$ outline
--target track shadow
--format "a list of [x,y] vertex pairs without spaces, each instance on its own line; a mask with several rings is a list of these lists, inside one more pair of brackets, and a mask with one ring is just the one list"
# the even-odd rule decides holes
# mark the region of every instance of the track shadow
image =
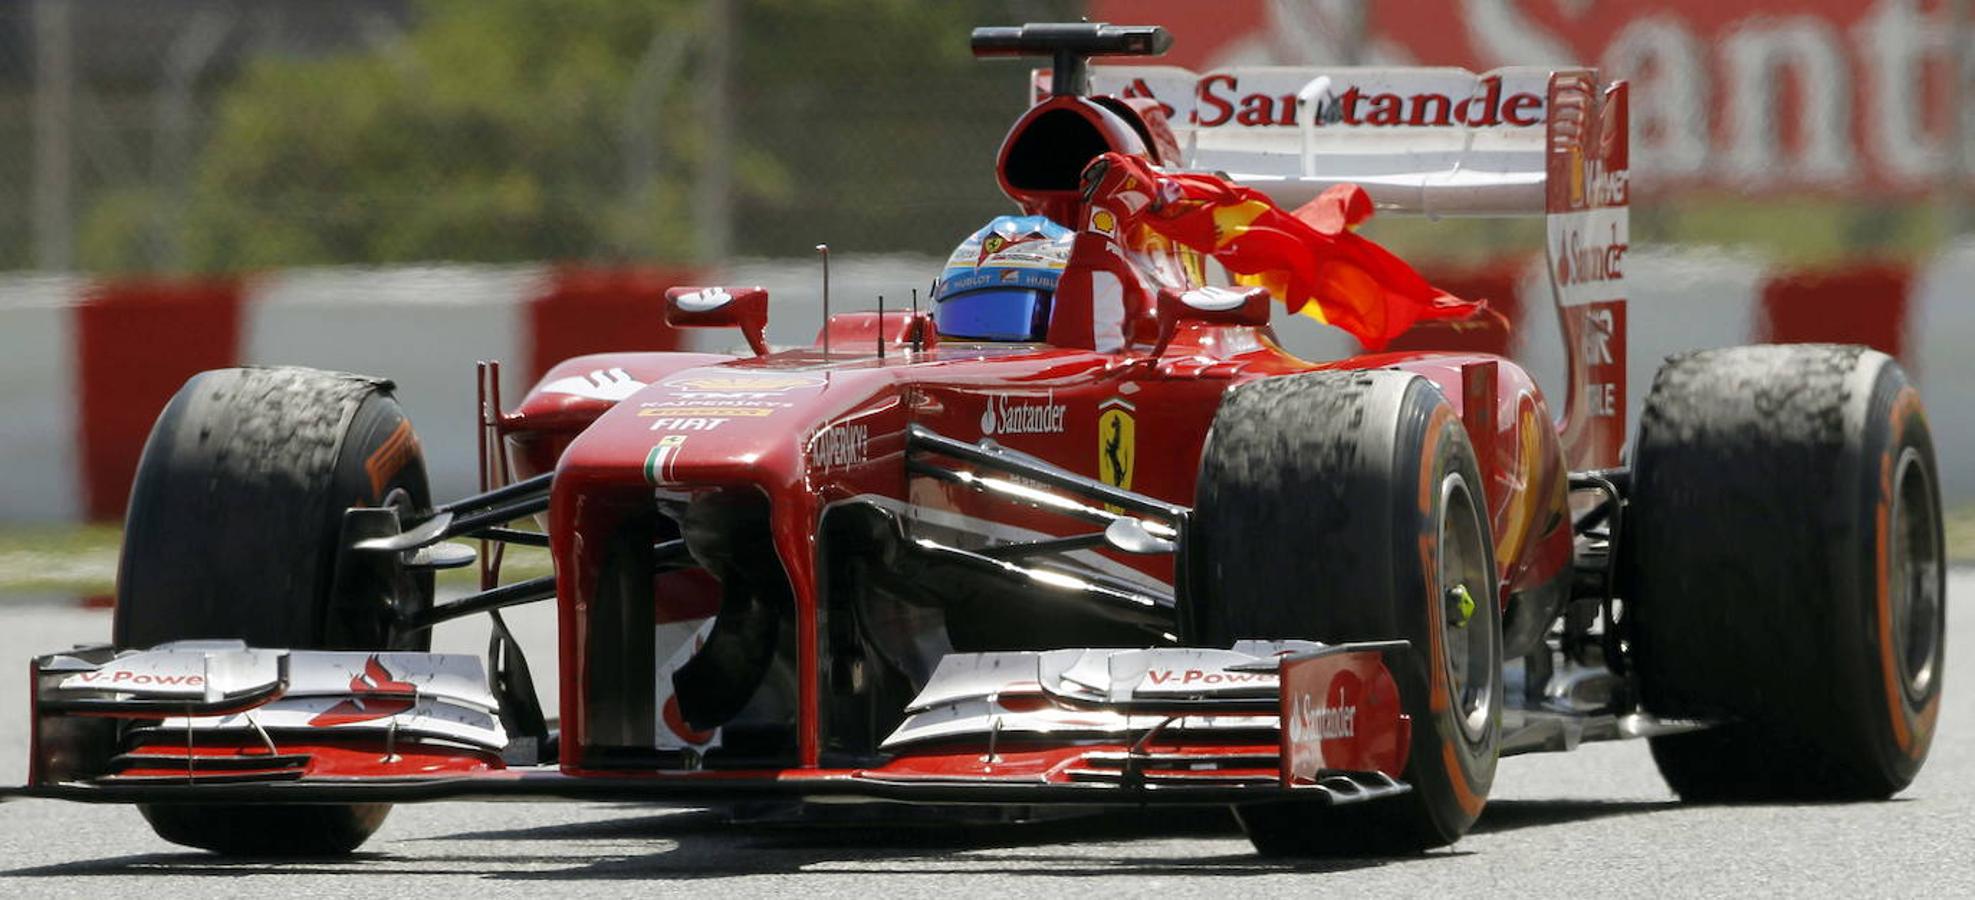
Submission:
[[[949,825],[920,821],[766,825],[730,822],[724,815],[703,811],[639,814],[648,807],[626,807],[626,817],[523,828],[461,832],[400,842],[405,852],[367,852],[340,859],[230,860],[203,853],[151,853],[33,867],[0,873],[12,877],[63,877],[148,874],[227,877],[256,874],[480,876],[498,880],[538,881],[647,879],[690,880],[781,874],[867,876],[876,874],[1088,877],[1120,875],[1142,877],[1212,875],[1232,877],[1345,871],[1405,864],[1423,865],[1469,853],[1459,848],[1402,858],[1272,859],[1253,854],[1230,813],[1220,810],[1131,811],[1029,823]],[[1675,801],[1498,800],[1492,803],[1472,833],[1489,834],[1677,808]],[[447,844],[512,843],[520,853],[455,854]],[[1193,855],[1202,840],[1217,843],[1210,855]],[[489,872],[489,861],[530,869]],[[1179,853],[1165,844],[1175,840],[1194,845]],[[650,851],[625,847],[625,842],[650,842]],[[607,846],[591,849],[577,845],[599,841]],[[1114,845],[1105,852],[1093,852],[1093,845]]]
[[1480,818],[1470,830],[1470,834],[1488,834],[1577,822],[1610,817],[1670,811],[1684,806],[1677,800],[1636,801],[1579,800],[1556,799],[1552,800],[1496,800],[1489,803]]
[[[956,825],[915,822],[791,824],[666,823],[667,816],[647,820],[654,836],[670,839],[674,846],[646,854],[601,858],[557,871],[497,873],[491,877],[503,880],[605,880],[628,879],[687,880],[766,874],[801,874],[805,877],[893,875],[944,876],[992,873],[998,877],[1178,876],[1197,875],[1239,876],[1368,868],[1398,861],[1385,859],[1275,860],[1254,856],[1229,812],[1216,809],[1109,813],[1039,822]],[[1162,851],[1160,841],[1227,841],[1225,853],[1190,857]],[[551,829],[526,829],[507,834],[487,833],[450,836],[444,839],[550,839]],[[1115,852],[1091,852],[1095,845],[1115,845]],[[598,836],[622,836],[624,832],[605,829]]]

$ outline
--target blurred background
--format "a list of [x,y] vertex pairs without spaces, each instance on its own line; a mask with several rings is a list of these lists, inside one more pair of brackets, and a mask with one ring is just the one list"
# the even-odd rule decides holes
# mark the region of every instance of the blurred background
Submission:
[[1076,17],[1085,11],[1075,2],[922,3],[791,0],[550,0],[173,0],[138,5],[115,0],[7,0],[0,12],[0,269],[108,273],[230,273],[293,266],[518,261],[691,262],[804,253],[825,234],[839,250],[940,253],[953,233],[1001,205],[990,172],[998,139],[1025,99],[1017,68],[976,64],[967,53],[967,30],[976,23]]
[[[1163,24],[1177,37],[1169,65],[1593,65],[1632,82],[1633,408],[1665,352],[1759,340],[1847,340],[1899,354],[1927,388],[1950,498],[1975,500],[1961,448],[1975,441],[1975,403],[1951,392],[1975,374],[1975,313],[1963,296],[1975,279],[1975,247],[1966,244],[1975,149],[1968,0],[1158,0],[999,0],[964,4],[859,0],[0,0],[0,459],[0,524],[53,527],[116,520],[149,421],[187,374],[219,365],[296,362],[397,377],[445,493],[472,483],[472,362],[504,359],[511,393],[558,359],[589,350],[687,346],[658,321],[657,296],[672,283],[749,282],[772,288],[774,341],[806,341],[816,330],[814,244],[832,245],[839,297],[903,303],[965,234],[1007,208],[991,170],[1000,138],[1026,101],[1026,66],[969,57],[971,26],[1070,19]],[[1487,297],[1521,326],[1496,349],[1525,360],[1556,390],[1562,355],[1541,289],[1542,222],[1374,221],[1369,230],[1451,290]],[[1291,348],[1314,357],[1352,352],[1349,341],[1301,319],[1282,325]]]

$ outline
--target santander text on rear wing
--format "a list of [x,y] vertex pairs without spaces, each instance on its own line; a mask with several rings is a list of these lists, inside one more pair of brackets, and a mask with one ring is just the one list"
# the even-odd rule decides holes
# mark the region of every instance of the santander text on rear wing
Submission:
[[1602,84],[1594,70],[1515,66],[1477,74],[1460,68],[1235,67],[1199,73],[1173,66],[1092,66],[1091,93],[1158,101],[1179,151],[1179,169],[1215,173],[1269,194],[1279,205],[1294,208],[1336,184],[1360,184],[1382,213],[1445,216],[1544,216],[1547,221],[1546,259],[1570,360],[1570,393],[1562,426],[1569,463],[1578,469],[1616,467],[1625,433],[1624,264],[1629,242],[1627,84]]

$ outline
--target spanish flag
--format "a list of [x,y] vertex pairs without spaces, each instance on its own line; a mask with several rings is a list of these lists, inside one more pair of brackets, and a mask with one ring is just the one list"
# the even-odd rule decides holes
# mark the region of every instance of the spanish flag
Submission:
[[1145,160],[1109,151],[1094,160],[1084,173],[1084,193],[1093,210],[1109,210],[1120,219],[1124,234],[1140,227],[1214,257],[1243,284],[1263,285],[1294,314],[1299,312],[1348,331],[1367,349],[1377,351],[1422,319],[1466,318],[1485,312],[1485,303],[1461,299],[1433,287],[1405,262],[1352,230],[1373,214],[1369,196],[1357,185],[1337,185],[1293,212],[1284,211],[1262,193],[1210,175],[1157,173]]

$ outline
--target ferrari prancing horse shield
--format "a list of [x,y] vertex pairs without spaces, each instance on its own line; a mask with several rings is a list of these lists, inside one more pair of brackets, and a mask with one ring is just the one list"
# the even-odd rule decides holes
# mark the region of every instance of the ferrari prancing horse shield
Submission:
[[1131,489],[1135,467],[1135,421],[1132,411],[1133,407],[1126,401],[1113,399],[1102,405],[1098,423],[1098,465],[1099,477],[1104,483],[1125,489]]

